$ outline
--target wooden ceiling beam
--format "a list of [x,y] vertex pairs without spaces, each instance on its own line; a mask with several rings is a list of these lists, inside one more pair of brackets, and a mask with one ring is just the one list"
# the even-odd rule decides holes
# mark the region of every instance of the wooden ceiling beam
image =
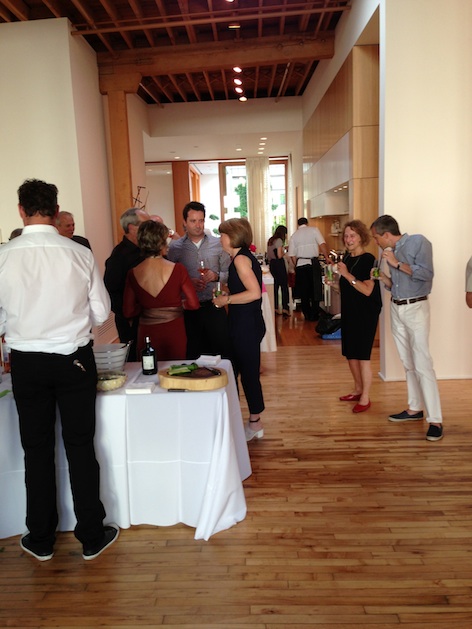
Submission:
[[16,16],[19,20],[23,20],[25,21],[29,19],[30,15],[30,10],[26,4],[21,0],[2,0],[2,4]]
[[186,93],[185,92],[181,87],[176,77],[174,77],[171,73],[168,78],[172,83],[184,102],[188,102],[188,98]]
[[184,74],[191,72],[211,71],[231,68],[236,64],[242,66],[269,65],[273,64],[312,60],[329,59],[334,55],[334,34],[325,34],[321,37],[315,38],[299,36],[268,37],[261,40],[255,39],[221,42],[213,42],[205,44],[134,50],[108,53],[98,53],[97,57],[100,75],[128,73],[138,71],[144,76],[153,75]]
[[[244,13],[244,14],[237,11],[230,13],[224,11],[225,15],[220,17],[213,13],[210,17],[208,10],[200,15],[205,17],[196,17],[197,14],[192,14],[192,17],[185,19],[180,16],[166,16],[162,0],[155,0],[156,4],[161,12],[162,18],[152,18],[146,23],[146,27],[150,29],[174,29],[180,27],[220,24],[225,24],[232,21],[244,22],[245,21],[253,21],[259,19],[270,20],[276,18],[283,18],[296,17],[306,15],[342,13],[351,9],[350,5],[327,9],[323,8],[305,9],[288,9],[285,7],[280,10],[272,10],[271,6],[267,12],[263,11],[261,6],[256,12]],[[73,33],[78,36],[93,35],[111,33],[121,30],[135,31],[142,30],[143,26],[140,24],[128,24],[126,25],[96,27],[89,29],[83,28]]]

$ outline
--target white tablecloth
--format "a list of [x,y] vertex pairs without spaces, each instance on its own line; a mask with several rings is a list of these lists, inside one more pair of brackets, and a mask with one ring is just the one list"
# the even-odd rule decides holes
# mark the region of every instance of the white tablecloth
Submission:
[[[208,539],[212,534],[230,527],[245,518],[246,506],[242,481],[252,473],[235,382],[230,362],[223,359],[219,365],[228,372],[229,382],[225,388],[204,392],[169,392],[157,386],[152,394],[127,395],[123,389],[97,395],[96,450],[101,469],[101,495],[109,521],[115,522],[124,529],[136,523],[166,526],[181,522],[196,528],[195,539]],[[24,457],[20,442],[16,409],[11,392],[0,401],[0,539],[25,532]],[[68,477],[68,468],[58,423],[56,460],[58,487],[59,530],[73,530],[76,524]],[[127,364],[128,382],[156,381],[156,376],[142,376],[139,364]],[[10,378],[4,376],[0,391],[11,388]],[[160,370],[171,363],[159,363]]]
[[264,320],[266,327],[266,333],[261,343],[261,352],[272,352],[277,351],[277,347],[275,329],[274,295],[274,281],[273,276],[269,273],[263,273],[263,281],[266,290],[262,291],[262,311]]

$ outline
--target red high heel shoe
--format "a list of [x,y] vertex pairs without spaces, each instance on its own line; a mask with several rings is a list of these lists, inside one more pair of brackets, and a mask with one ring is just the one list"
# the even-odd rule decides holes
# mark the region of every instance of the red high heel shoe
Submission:
[[352,412],[354,413],[358,413],[366,411],[370,408],[371,404],[370,400],[366,405],[357,404],[353,407]]
[[356,401],[356,402],[360,400],[361,394],[347,394],[349,395],[342,396],[338,399],[341,401]]

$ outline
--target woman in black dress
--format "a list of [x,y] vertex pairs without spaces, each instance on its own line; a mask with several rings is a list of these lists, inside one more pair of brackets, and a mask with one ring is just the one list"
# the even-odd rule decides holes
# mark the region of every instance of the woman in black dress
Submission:
[[262,313],[262,272],[258,262],[249,249],[252,242],[252,229],[246,218],[225,220],[219,227],[222,247],[233,258],[229,268],[228,283],[229,292],[214,297],[213,302],[216,307],[228,307],[228,317],[233,356],[233,362],[236,378],[240,375],[242,384],[249,410],[250,416],[245,428],[246,440],[261,439],[264,433],[260,416],[265,407],[260,380],[260,344],[266,331]]
[[279,225],[267,243],[267,258],[269,262],[269,268],[274,280],[274,302],[275,312],[279,314],[279,288],[281,293],[282,309],[283,318],[290,317],[289,304],[288,275],[284,255],[284,245],[287,234],[287,228],[283,225]]
[[371,272],[375,259],[373,255],[364,251],[364,247],[368,244],[370,237],[368,228],[360,220],[352,220],[345,225],[343,235],[344,244],[347,252],[342,262],[338,262],[338,272],[340,276],[342,353],[347,359],[354,381],[354,388],[352,392],[339,398],[343,401],[356,401],[353,412],[357,413],[365,411],[371,406],[369,396],[372,379],[370,358],[382,303],[378,281],[371,280]]

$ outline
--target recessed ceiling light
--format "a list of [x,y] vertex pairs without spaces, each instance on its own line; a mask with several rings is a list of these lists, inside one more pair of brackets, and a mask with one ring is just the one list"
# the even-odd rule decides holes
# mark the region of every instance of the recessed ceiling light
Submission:
[[234,78],[233,81],[236,85],[242,85],[242,80],[238,78]]
[[235,87],[235,92],[239,94],[242,94],[244,92],[243,88],[239,87]]
[[261,142],[260,141],[259,146],[261,146],[261,147],[266,145],[266,143],[265,142]]
[[240,100],[238,101],[245,102],[248,100],[246,96],[242,96],[238,99]]
[[237,73],[241,73],[242,71],[242,70],[239,66],[235,66],[234,68],[233,66],[233,71]]
[[240,29],[240,24],[238,23],[231,23],[229,24],[228,25],[228,29],[235,30]]
[[261,137],[260,140],[267,140],[267,137]]
[[179,156],[175,156],[174,159],[180,159],[180,157]]
[[240,148],[236,148],[236,151],[242,151],[242,148],[238,147]]

